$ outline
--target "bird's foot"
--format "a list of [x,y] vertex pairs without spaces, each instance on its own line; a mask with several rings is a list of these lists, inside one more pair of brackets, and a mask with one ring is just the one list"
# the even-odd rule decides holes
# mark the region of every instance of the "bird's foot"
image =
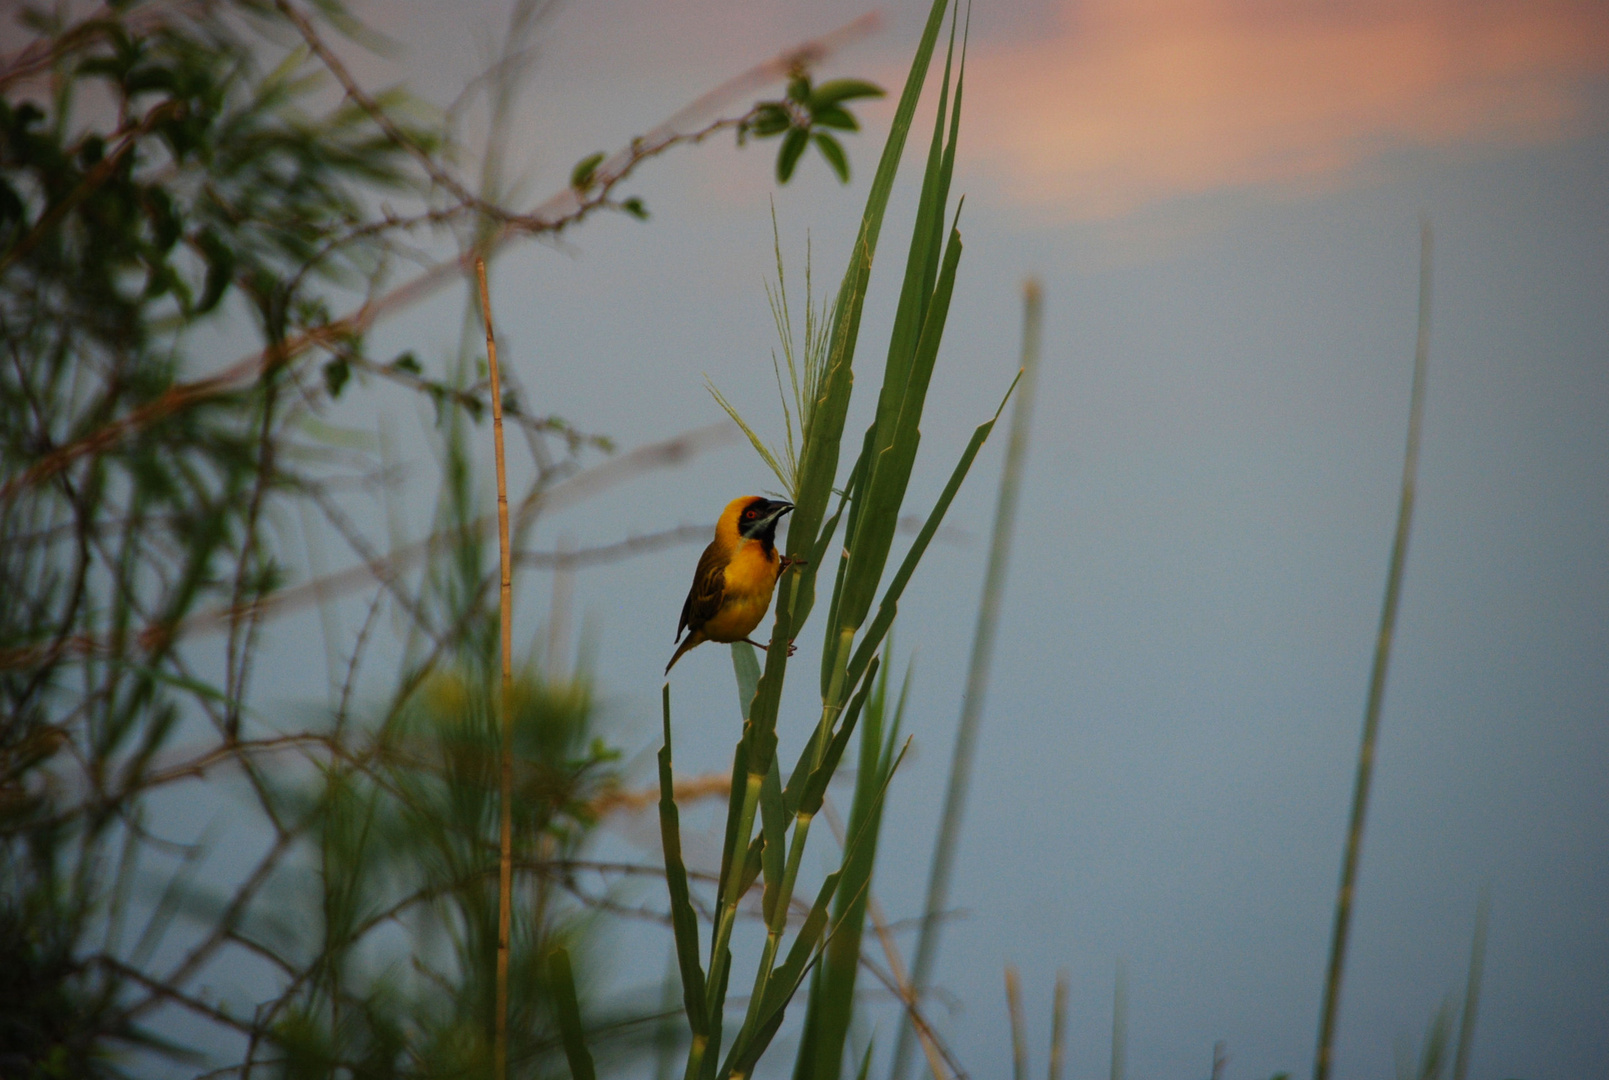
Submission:
[[779,573],[795,566],[804,566],[808,565],[808,560],[803,558],[782,556],[780,562],[779,569]]
[[[744,641],[764,651],[769,651],[768,645],[755,641],[750,638],[743,638]],[[796,653],[797,647],[791,640],[788,644],[787,656],[791,657]]]

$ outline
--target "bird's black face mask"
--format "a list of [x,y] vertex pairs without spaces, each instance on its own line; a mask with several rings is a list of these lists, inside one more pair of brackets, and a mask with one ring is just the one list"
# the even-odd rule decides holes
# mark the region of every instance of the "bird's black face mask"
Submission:
[[757,498],[744,509],[739,518],[739,533],[744,539],[760,541],[768,551],[773,548],[776,531],[782,517],[793,509],[793,504],[783,501]]

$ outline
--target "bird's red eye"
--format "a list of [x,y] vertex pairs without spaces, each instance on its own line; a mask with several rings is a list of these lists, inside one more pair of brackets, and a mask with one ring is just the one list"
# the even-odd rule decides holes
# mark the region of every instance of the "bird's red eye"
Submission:
[[751,520],[755,518],[757,512],[751,508],[746,510],[744,514],[745,519]]

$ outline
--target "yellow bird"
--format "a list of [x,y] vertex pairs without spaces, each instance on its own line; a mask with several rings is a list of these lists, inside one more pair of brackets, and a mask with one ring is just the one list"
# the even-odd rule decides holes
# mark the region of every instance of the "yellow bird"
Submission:
[[766,648],[748,638],[768,611],[780,572],[793,561],[783,558],[775,547],[775,533],[781,518],[794,508],[791,503],[747,495],[729,502],[717,524],[713,540],[701,555],[680,619],[676,640],[688,632],[665,669],[667,674],[684,653],[706,641],[729,643],[743,641]]

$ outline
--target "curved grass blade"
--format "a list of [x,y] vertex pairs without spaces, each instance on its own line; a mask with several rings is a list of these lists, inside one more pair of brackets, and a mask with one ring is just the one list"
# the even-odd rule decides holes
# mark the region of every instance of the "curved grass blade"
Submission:
[[562,947],[557,947],[548,956],[548,967],[556,1014],[566,1055],[573,1080],[596,1080],[596,1072],[592,1058],[585,1044],[580,1014],[568,952]]
[[[781,1025],[788,1004],[822,953],[821,938],[828,924],[828,910],[844,874],[843,868],[828,876],[797,935],[785,962],[776,969],[758,1014],[759,1019],[749,1036],[735,1041],[721,1070],[721,1075],[748,1075]],[[887,786],[908,748],[908,743],[895,758],[877,795],[879,806],[886,793]],[[865,829],[851,837],[845,849],[844,862],[848,863],[864,840]]]
[[1390,654],[1411,528],[1423,414],[1430,322],[1432,239],[1429,221],[1421,223],[1421,250],[1418,326],[1409,413],[1409,421],[1397,524],[1392,546],[1355,777],[1352,806],[1336,902],[1330,954],[1324,992],[1313,1080],[1328,1080],[1355,889]]
[[994,416],[976,429],[944,488],[885,593],[877,614],[864,634],[848,669],[849,681],[858,681],[897,614],[898,601],[927,547],[936,533],[953,499],[983,444],[987,439],[1021,377],[1020,371],[1008,389]]
[[708,1035],[705,976],[699,959],[698,920],[691,903],[685,866],[682,856],[679,829],[679,813],[674,800],[671,763],[670,690],[667,682],[663,691],[664,742],[658,756],[661,795],[659,809],[667,885],[670,896],[672,926],[683,989],[683,995],[689,1026],[695,1038]]

